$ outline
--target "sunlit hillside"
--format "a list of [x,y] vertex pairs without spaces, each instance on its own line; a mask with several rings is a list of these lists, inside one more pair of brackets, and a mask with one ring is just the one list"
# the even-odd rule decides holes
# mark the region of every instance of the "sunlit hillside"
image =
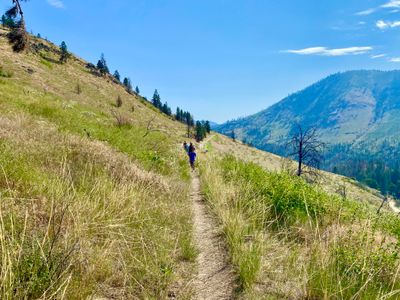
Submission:
[[328,298],[345,299],[350,295],[395,298],[399,289],[397,247],[400,225],[396,215],[385,205],[380,214],[375,213],[382,201],[380,194],[351,180],[325,171],[315,184],[292,175],[293,163],[272,154],[260,151],[213,132],[202,143],[195,143],[198,155],[197,170],[191,171],[181,142],[188,140],[186,126],[161,112],[139,95],[129,93],[109,75],[101,75],[83,60],[73,56],[64,64],[59,63],[59,48],[44,40],[32,37],[30,51],[19,54],[13,53],[4,35],[6,31],[0,30],[0,230],[0,299],[206,299],[215,292],[211,289],[207,293],[199,289],[198,275],[207,274],[213,255],[203,260],[204,252],[198,237],[198,224],[193,203],[195,198],[209,218],[199,223],[213,226],[204,236],[227,258],[226,267],[215,266],[218,272],[228,269],[234,283],[224,282],[235,293],[227,298],[256,299],[315,299]]

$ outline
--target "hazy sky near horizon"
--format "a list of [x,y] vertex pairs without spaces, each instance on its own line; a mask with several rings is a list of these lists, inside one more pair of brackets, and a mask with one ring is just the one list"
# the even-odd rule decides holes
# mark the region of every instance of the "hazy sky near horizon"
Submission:
[[[332,73],[355,69],[378,69],[387,70],[400,68],[400,0],[213,0],[114,0],[31,0],[24,5],[28,29],[58,44],[65,40],[71,52],[95,64],[102,53],[104,53],[111,71],[118,69],[122,76],[130,77],[134,85],[138,85],[143,95],[150,98],[157,87],[163,102],[167,101],[173,109],[177,106],[191,111],[197,119],[207,119],[220,122],[258,112],[288,95]],[[11,5],[11,0],[0,0],[0,9],[4,10]]]

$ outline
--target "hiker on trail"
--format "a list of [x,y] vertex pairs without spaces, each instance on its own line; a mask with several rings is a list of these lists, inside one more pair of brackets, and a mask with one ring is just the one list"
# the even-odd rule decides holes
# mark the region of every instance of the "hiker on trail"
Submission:
[[186,141],[183,143],[183,147],[187,154],[189,154],[189,146]]
[[195,148],[193,144],[194,143],[190,143],[188,152],[190,155],[191,152],[195,152],[196,149]]
[[195,165],[196,155],[197,157],[194,146],[192,144],[191,146],[193,147],[189,148],[193,151],[189,151],[189,157],[190,165],[193,171],[195,170]]

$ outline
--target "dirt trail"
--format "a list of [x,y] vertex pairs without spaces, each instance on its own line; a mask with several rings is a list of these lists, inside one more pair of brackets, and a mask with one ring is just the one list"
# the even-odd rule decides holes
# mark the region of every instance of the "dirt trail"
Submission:
[[208,214],[206,206],[200,192],[200,182],[199,177],[196,173],[192,173],[192,192],[191,196],[193,203],[194,225],[195,239],[199,253],[198,258],[198,274],[195,280],[196,299],[234,299],[234,276],[233,271],[228,262],[227,256],[223,241],[218,235],[216,231],[216,221]]

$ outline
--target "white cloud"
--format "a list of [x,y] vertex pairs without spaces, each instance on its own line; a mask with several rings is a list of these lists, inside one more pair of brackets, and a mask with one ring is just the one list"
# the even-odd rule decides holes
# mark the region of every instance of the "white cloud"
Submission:
[[376,23],[376,27],[377,27],[382,30],[384,29],[391,28],[400,27],[400,21],[390,21],[378,20]]
[[366,16],[372,14],[380,9],[384,8],[385,9],[392,9],[391,13],[397,12],[396,8],[400,8],[400,0],[389,0],[384,4],[380,6],[375,8],[371,8],[355,13],[355,15],[362,16]]
[[360,16],[364,16],[369,15],[373,13],[378,9],[374,8],[369,8],[371,9],[367,9],[362,11],[357,12],[356,15]]
[[62,0],[47,0],[48,3],[52,6],[58,8],[64,8],[64,4],[63,4]]
[[393,57],[388,60],[391,62],[396,62],[396,63],[400,62],[400,57]]
[[379,54],[377,55],[372,55],[371,58],[374,59],[381,58],[386,56],[386,54]]
[[400,0],[390,0],[390,1],[380,7],[387,8],[400,8]]
[[331,56],[335,56],[356,55],[364,54],[374,49],[371,47],[352,47],[342,48],[330,49],[326,47],[309,47],[311,48],[307,48],[295,50],[286,50],[282,52],[303,55],[310,55]]

